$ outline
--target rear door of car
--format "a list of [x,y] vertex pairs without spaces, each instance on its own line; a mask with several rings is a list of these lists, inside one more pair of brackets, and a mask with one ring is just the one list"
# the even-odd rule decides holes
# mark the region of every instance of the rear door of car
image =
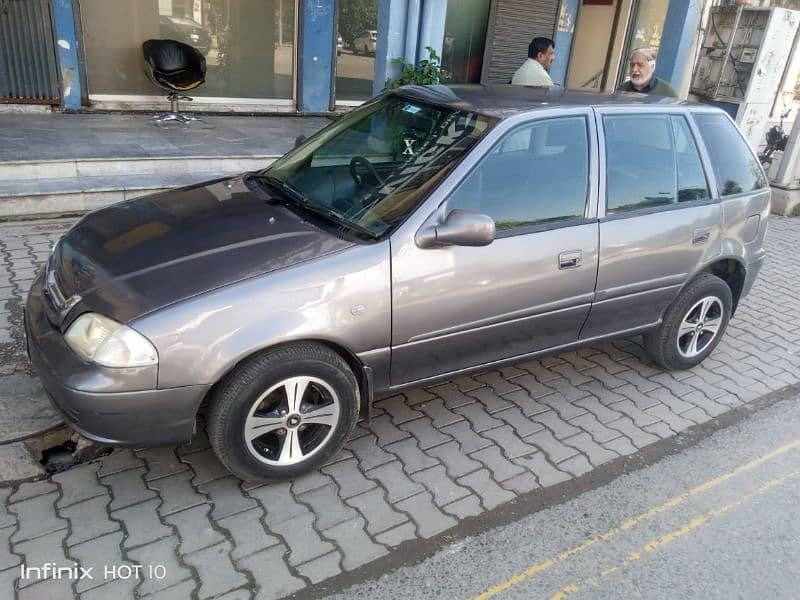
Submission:
[[593,299],[597,265],[597,152],[592,110],[577,109],[541,111],[541,118],[522,123],[502,135],[440,203],[430,207],[443,215],[457,208],[489,215],[496,221],[497,237],[488,247],[443,246],[422,249],[414,244],[414,230],[392,237],[392,296],[393,308],[391,385],[400,385],[577,341]]
[[693,122],[682,108],[616,107],[595,109],[599,136],[601,174],[599,213],[600,246],[596,296],[590,315],[581,333],[582,340],[638,330],[656,323],[687,280],[706,262],[720,253],[721,209],[703,165],[703,147],[697,143],[698,133]]

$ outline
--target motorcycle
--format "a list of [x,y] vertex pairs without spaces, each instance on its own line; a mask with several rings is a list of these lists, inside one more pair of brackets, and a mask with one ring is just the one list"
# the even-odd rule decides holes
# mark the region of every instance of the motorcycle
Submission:
[[779,124],[774,126],[769,129],[766,135],[766,144],[762,152],[758,154],[758,158],[765,170],[768,170],[772,162],[772,156],[775,151],[785,151],[789,135],[783,128],[783,121],[790,113],[792,109],[788,109],[785,113],[781,114]]

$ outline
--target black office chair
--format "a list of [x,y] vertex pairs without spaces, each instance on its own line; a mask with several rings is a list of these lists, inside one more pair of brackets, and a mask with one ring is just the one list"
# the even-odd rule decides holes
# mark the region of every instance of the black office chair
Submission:
[[162,125],[172,122],[187,124],[202,119],[180,112],[178,102],[182,100],[192,101],[191,97],[181,94],[199,86],[205,81],[206,61],[202,53],[190,45],[170,39],[150,39],[141,44],[146,64],[146,75],[153,84],[169,92],[168,97],[171,108],[169,113],[155,117],[155,125]]

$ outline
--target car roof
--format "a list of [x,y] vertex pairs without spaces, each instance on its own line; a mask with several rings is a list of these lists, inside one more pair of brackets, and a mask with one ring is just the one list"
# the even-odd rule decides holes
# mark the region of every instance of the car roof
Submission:
[[655,105],[662,106],[691,106],[695,104],[673,98],[626,92],[616,92],[612,93],[569,90],[559,87],[544,87],[509,85],[463,85],[406,86],[396,89],[393,93],[407,98],[456,109],[480,113],[505,119],[516,114],[538,109],[566,106],[575,107]]

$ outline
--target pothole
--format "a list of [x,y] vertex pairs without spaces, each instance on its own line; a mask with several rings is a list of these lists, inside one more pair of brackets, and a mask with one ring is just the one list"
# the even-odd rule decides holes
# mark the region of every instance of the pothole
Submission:
[[67,427],[63,427],[48,432],[25,441],[25,445],[34,457],[42,466],[47,476],[65,471],[78,465],[86,463],[111,453],[113,448],[96,444],[87,439],[82,437]]

